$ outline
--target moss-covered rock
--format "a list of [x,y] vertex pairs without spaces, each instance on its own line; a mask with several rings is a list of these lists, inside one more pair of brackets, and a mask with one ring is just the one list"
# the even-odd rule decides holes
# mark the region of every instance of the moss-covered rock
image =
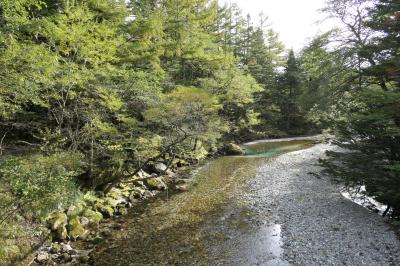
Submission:
[[103,219],[103,215],[99,211],[95,211],[90,209],[86,209],[82,214],[82,216],[88,218],[89,220],[89,225],[98,225]]
[[72,257],[71,255],[66,252],[64,252],[60,257],[62,261],[66,263],[71,262],[73,258]]
[[105,199],[104,204],[104,205],[108,205],[112,207],[112,208],[116,208],[119,204],[127,202],[126,201],[126,199],[121,197],[120,199],[108,198]]
[[88,255],[82,255],[78,257],[78,259],[80,263],[84,263],[84,264],[89,262],[90,258]]
[[60,227],[66,226],[67,224],[68,219],[66,214],[63,212],[58,212],[51,214],[51,215],[49,219],[50,224],[51,222],[51,228],[52,230],[56,230]]
[[238,145],[233,143],[228,143],[224,148],[225,153],[228,155],[244,155],[244,152],[242,148]]
[[56,234],[57,238],[61,240],[65,240],[67,237],[67,231],[66,227],[68,223],[68,218],[66,214],[62,212],[57,212],[50,215],[50,216],[48,220],[49,226]]
[[87,235],[88,231],[86,230],[85,229],[80,222],[79,218],[80,217],[76,216],[72,218],[71,218],[68,223],[68,233],[69,237],[75,240],[80,237],[80,238],[84,238]]
[[114,215],[114,211],[113,207],[104,203],[99,202],[95,204],[94,209],[99,212],[105,217],[108,218]]
[[120,215],[126,215],[128,212],[127,208],[124,206],[118,206],[117,210],[117,214]]
[[146,185],[149,189],[154,190],[165,190],[167,187],[163,180],[159,177],[154,178],[148,179],[146,181]]
[[67,215],[68,217],[72,217],[77,216],[81,214],[85,208],[85,204],[83,203],[80,203],[73,205],[69,207],[67,211]]
[[115,200],[119,200],[123,195],[122,196],[122,192],[121,190],[116,188],[112,188],[108,194],[107,193],[107,197],[111,198]]
[[91,192],[87,192],[84,196],[83,199],[87,205],[92,206],[96,204],[98,202],[103,201],[98,197],[96,196],[94,192],[90,191]]
[[56,233],[57,239],[63,240],[67,239],[68,235],[68,233],[66,227],[67,226],[64,226],[57,228]]

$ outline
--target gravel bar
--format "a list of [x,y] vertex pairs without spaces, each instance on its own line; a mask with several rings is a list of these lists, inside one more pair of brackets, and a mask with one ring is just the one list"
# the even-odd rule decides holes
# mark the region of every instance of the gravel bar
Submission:
[[318,159],[324,156],[325,150],[335,148],[327,144],[317,144],[311,148],[285,154],[273,159],[267,164],[261,167],[255,179],[249,182],[250,188],[247,198],[256,212],[273,212],[273,218],[276,223],[281,225],[281,232],[283,252],[281,259],[293,265],[400,265],[400,242],[384,218],[345,198],[340,194],[339,186],[331,182],[329,178],[321,174],[322,169],[318,164]]

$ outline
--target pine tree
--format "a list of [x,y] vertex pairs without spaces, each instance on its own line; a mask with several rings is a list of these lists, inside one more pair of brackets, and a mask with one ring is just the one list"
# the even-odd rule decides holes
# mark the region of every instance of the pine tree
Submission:
[[286,132],[290,132],[294,130],[299,126],[302,121],[302,116],[300,113],[298,102],[298,99],[302,92],[302,79],[301,74],[298,63],[295,57],[293,50],[290,50],[287,62],[284,73],[281,76],[279,80],[279,85],[280,87],[278,92],[279,102],[280,107],[282,116],[281,126],[284,128]]

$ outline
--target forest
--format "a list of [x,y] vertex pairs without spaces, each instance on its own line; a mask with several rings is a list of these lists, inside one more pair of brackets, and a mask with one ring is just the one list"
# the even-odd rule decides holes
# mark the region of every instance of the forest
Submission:
[[[395,220],[400,218],[400,3],[396,0],[328,0],[323,11],[326,16],[340,21],[340,27],[316,36],[299,52],[286,49],[264,14],[254,18],[244,14],[237,5],[223,5],[216,0],[0,0],[0,261],[11,262],[22,259],[48,236],[76,239],[85,234],[79,220],[61,215],[62,211],[81,202],[94,202],[94,207],[87,216],[95,222],[117,210],[100,204],[118,188],[128,187],[132,191],[137,184],[152,184],[169,171],[227,153],[238,144],[251,140],[310,135],[323,133],[330,134],[341,150],[328,153],[328,157],[320,162],[334,179],[348,186],[365,186],[368,195],[387,205],[386,214]],[[61,224],[46,228],[49,219]]]

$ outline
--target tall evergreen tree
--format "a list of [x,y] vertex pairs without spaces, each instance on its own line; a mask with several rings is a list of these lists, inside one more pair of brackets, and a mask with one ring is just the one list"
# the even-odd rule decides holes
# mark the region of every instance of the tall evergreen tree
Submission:
[[282,116],[281,127],[287,132],[292,132],[301,125],[302,115],[299,108],[298,101],[299,97],[302,92],[302,80],[301,73],[299,68],[299,64],[296,59],[293,50],[290,50],[286,66],[284,72],[279,79],[279,91],[277,91],[279,99],[279,103]]

